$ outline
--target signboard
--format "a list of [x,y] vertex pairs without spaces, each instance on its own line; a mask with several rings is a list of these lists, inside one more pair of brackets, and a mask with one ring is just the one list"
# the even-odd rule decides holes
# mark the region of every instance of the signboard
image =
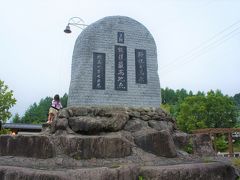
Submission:
[[104,90],[105,88],[105,53],[98,53],[94,52],[93,55],[93,70],[92,87],[94,89],[100,89]]
[[120,43],[124,43],[124,32],[118,32],[117,38],[117,42]]
[[127,91],[127,47],[125,46],[115,46],[115,90]]
[[147,72],[146,55],[146,50],[140,49],[135,49],[135,62],[136,78],[136,83],[143,84],[147,84]]

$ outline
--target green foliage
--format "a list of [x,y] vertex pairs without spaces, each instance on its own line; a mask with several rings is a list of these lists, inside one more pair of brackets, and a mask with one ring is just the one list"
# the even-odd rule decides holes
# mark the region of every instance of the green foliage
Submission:
[[233,98],[234,98],[234,100],[239,108],[240,108],[240,93],[236,94],[235,94]]
[[60,98],[61,103],[63,107],[63,108],[67,107],[68,94],[67,96],[66,92],[63,96],[63,97]]
[[17,112],[13,117],[12,121],[14,122],[12,123],[21,123],[21,118]]
[[10,114],[9,110],[12,106],[16,104],[16,100],[13,96],[13,91],[8,89],[8,86],[3,83],[5,82],[0,80],[0,121],[1,119],[4,123],[5,122],[11,117],[11,112]]
[[[240,168],[240,159],[238,158],[233,158],[232,160],[232,164],[238,168]],[[238,177],[238,179],[239,179],[239,178]]]
[[207,127],[216,128],[228,128],[233,127],[236,125],[237,119],[238,114],[236,106],[232,98],[225,96],[218,90],[215,92],[212,91],[208,92],[208,93],[206,97],[207,98],[206,105],[207,112],[206,110],[207,115],[207,119],[206,123]]
[[47,120],[48,112],[50,106],[52,101],[52,99],[51,97],[47,97],[45,98],[40,100],[39,104],[35,103],[29,107],[27,111],[25,113],[21,120],[24,123],[31,123],[36,124],[44,122]]
[[206,98],[201,96],[190,96],[192,97],[187,97],[180,105],[180,111],[177,116],[177,124],[180,129],[185,132],[191,132],[191,131],[196,129],[203,128],[207,127],[205,123],[206,119],[207,118],[205,113],[206,111],[205,104]]
[[233,148],[234,152],[239,152],[240,150],[240,140],[238,139],[237,138],[233,144]]
[[189,93],[184,89],[179,89],[181,90],[177,89],[175,92],[174,90],[167,87],[168,88],[163,89],[162,87],[161,90],[162,103],[165,104],[175,105],[179,102],[186,98],[186,97],[194,95],[193,94],[191,90]]
[[194,140],[190,139],[189,143],[185,146],[183,150],[188,153],[191,154],[193,154],[193,141]]
[[168,88],[163,89],[162,87],[161,91],[162,101],[161,109],[162,107],[165,111],[169,112],[172,117],[176,118],[179,111],[180,104],[186,97],[194,95],[192,91],[187,92],[185,89],[177,89],[176,91],[172,89]]
[[213,157],[206,156],[208,157],[204,156],[202,159],[204,163],[209,163],[214,161]]
[[0,131],[0,135],[6,134],[10,134],[12,132],[8,129],[3,129],[1,130]]
[[161,106],[160,106],[162,109],[170,114],[171,110],[171,105],[169,104],[161,104]]
[[122,167],[118,164],[113,164],[109,167],[115,169],[113,168],[117,168]]
[[225,152],[228,147],[228,142],[226,141],[226,137],[223,135],[220,136],[215,138],[213,143],[216,145],[217,151],[224,152]]
[[207,95],[202,94],[191,96],[185,98],[180,105],[179,111],[177,115],[177,124],[180,129],[184,131],[189,133],[193,130],[201,128],[224,128],[235,127],[237,120],[237,116],[238,116],[236,107],[234,102],[232,98],[225,96],[218,90],[217,92],[212,91],[208,92]]
[[138,176],[138,180],[144,180],[143,176]]

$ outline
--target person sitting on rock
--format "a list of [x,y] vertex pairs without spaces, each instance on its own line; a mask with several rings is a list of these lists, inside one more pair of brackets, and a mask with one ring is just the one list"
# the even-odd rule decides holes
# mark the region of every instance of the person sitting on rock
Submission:
[[53,101],[52,99],[52,104],[50,108],[49,107],[48,119],[47,123],[52,123],[53,119],[57,116],[58,112],[62,107],[62,105],[60,101],[60,98],[58,94],[57,93],[54,97]]

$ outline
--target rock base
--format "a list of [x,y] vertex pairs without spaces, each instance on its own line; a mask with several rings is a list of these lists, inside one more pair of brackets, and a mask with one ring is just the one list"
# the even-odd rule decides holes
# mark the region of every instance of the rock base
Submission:
[[194,180],[192,179],[201,180],[235,180],[237,177],[234,170],[231,166],[225,164],[217,163],[200,163],[196,164],[187,164],[167,166],[148,166],[126,165],[122,165],[109,168],[110,167],[86,168],[76,169],[54,170],[40,170],[29,168],[6,166],[0,166],[0,179],[9,180],[20,180],[18,179],[26,180],[30,179],[39,180],[104,180],[133,180],[137,179],[152,180],[173,180],[177,179],[182,180]]
[[14,136],[8,135],[0,136],[0,156],[12,156],[31,157],[43,159],[66,155],[73,158],[78,159],[103,158],[118,158],[128,156],[132,153],[131,144],[123,137],[119,134],[108,135],[90,136],[75,135],[57,136],[52,136],[20,135]]

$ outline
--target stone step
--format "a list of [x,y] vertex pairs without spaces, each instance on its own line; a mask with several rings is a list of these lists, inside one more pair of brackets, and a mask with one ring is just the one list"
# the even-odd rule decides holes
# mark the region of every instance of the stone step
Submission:
[[102,158],[118,158],[127,156],[131,154],[132,150],[131,144],[124,138],[118,134],[114,135],[110,135],[88,136],[78,135],[80,136],[73,136],[69,135],[65,136],[52,136],[20,135],[13,136],[7,135],[0,136],[0,156],[14,156],[31,157],[44,159],[49,158],[55,157],[58,155],[63,155],[63,154],[76,159]]
[[162,166],[142,166],[131,164],[133,165],[121,165],[114,167],[101,167],[91,168],[69,169],[62,169],[56,170],[46,169],[36,169],[21,167],[4,166],[0,166],[0,179],[11,180],[27,180],[31,179],[38,180],[99,180],[133,180],[137,179],[152,180],[194,180],[234,180],[238,178],[235,172],[234,168],[229,165],[223,163],[215,162],[212,163],[207,163],[185,164]]

